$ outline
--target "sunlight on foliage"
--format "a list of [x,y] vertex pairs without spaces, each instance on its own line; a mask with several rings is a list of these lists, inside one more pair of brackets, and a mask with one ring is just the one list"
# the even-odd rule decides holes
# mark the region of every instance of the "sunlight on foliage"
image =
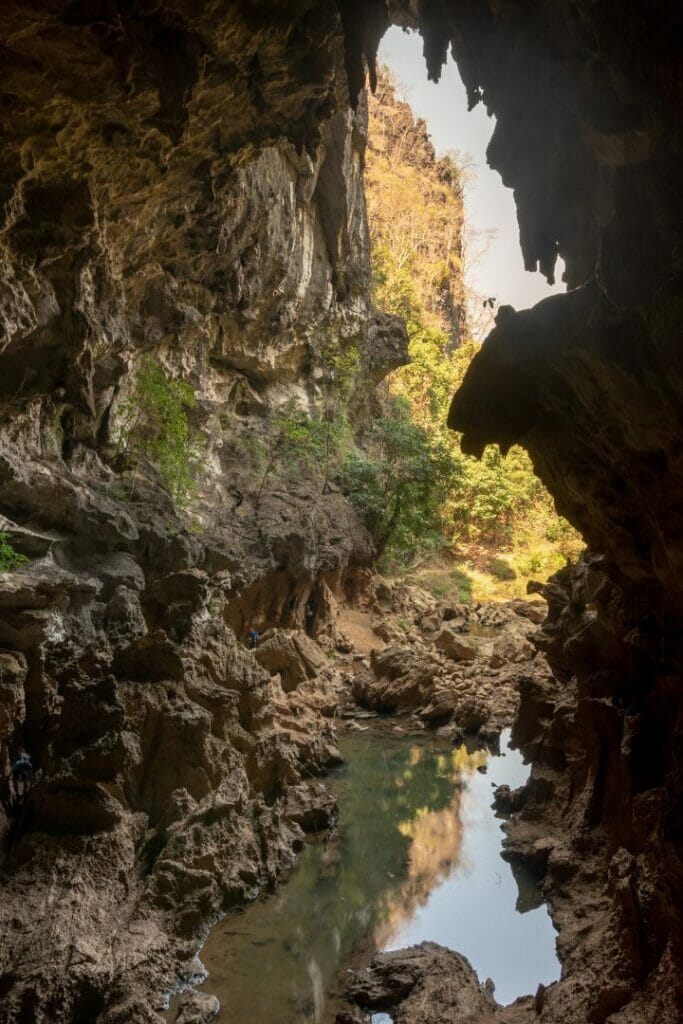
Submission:
[[407,561],[421,548],[436,547],[440,544],[443,527],[441,512],[446,496],[453,485],[453,475],[457,468],[447,447],[412,420],[409,404],[405,400],[395,399],[392,408],[393,415],[383,417],[374,423],[364,440],[365,451],[351,450],[347,456],[343,472],[343,488],[364,518],[380,555],[386,554],[401,562]]
[[[568,523],[557,515],[551,498],[534,471],[526,451],[516,446],[504,457],[496,446],[489,446],[480,460],[461,454],[460,435],[446,429],[449,404],[479,347],[468,338],[465,314],[454,315],[454,303],[465,304],[460,248],[448,230],[449,222],[461,233],[463,222],[462,192],[457,164],[450,159],[447,175],[435,164],[421,166],[405,139],[411,135],[405,106],[397,102],[385,82],[376,100],[370,100],[370,142],[367,158],[367,188],[372,240],[373,299],[381,310],[400,316],[407,323],[410,363],[394,372],[388,381],[392,395],[407,402],[411,421],[424,432],[429,445],[449,454],[448,484],[438,491],[438,507],[430,509],[430,524],[441,524],[442,541],[477,556],[475,570],[509,581],[554,569],[580,550],[581,540]],[[416,520],[415,549],[435,546],[435,533]],[[491,554],[504,551],[513,553],[507,569],[491,560]],[[436,216],[430,213],[433,189],[441,192],[441,207]],[[447,583],[433,581],[431,585],[445,588]]]

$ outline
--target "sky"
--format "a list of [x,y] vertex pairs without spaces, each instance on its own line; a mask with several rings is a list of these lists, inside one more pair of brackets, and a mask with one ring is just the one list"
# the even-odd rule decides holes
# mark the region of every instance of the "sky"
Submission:
[[549,286],[542,275],[525,271],[519,246],[516,213],[512,190],[505,188],[498,173],[486,165],[486,149],[495,125],[495,119],[488,117],[481,103],[468,113],[466,92],[454,61],[450,57],[438,84],[428,81],[422,50],[422,38],[416,33],[407,33],[393,26],[384,36],[379,51],[380,63],[387,64],[405,89],[400,97],[409,103],[417,116],[424,119],[438,155],[455,151],[472,159],[474,175],[465,193],[465,216],[468,233],[467,250],[470,267],[466,284],[479,296],[478,309],[484,297],[494,297],[499,305],[511,305],[518,309],[526,308],[549,295],[566,290],[561,278],[563,266],[558,263],[555,286]]

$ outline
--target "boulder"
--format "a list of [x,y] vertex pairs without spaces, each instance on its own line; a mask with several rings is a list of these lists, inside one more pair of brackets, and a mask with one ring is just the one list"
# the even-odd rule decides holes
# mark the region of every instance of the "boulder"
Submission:
[[537,625],[543,623],[548,613],[548,604],[544,601],[529,601],[521,599],[509,603],[516,614],[527,619]]
[[220,1010],[220,1003],[214,995],[196,991],[184,994],[181,998],[181,1003],[175,1019],[175,1024],[207,1024],[217,1016]]
[[525,637],[508,634],[495,641],[490,657],[490,666],[495,669],[512,664],[529,661],[535,655],[535,648]]
[[366,1010],[389,1012],[395,1020],[425,1024],[472,1024],[488,1019],[497,1006],[487,987],[481,986],[473,969],[462,955],[431,942],[424,942],[419,945],[396,951],[375,954],[367,969],[351,972],[347,987],[347,996],[350,1001]]
[[435,639],[434,644],[436,648],[444,653],[448,657],[457,661],[470,661],[475,659],[477,655],[477,648],[473,643],[465,641],[462,637],[457,635],[450,627],[444,626]]
[[297,824],[307,833],[316,832],[330,827],[337,813],[338,808],[336,799],[322,783],[310,784],[302,783],[289,789],[286,807],[286,814],[289,819]]

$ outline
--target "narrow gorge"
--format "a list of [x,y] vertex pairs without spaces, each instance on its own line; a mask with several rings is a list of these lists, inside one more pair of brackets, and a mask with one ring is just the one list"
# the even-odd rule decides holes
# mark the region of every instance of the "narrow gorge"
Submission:
[[[202,990],[199,954],[213,928],[288,878],[311,833],[333,848],[338,808],[328,777],[358,736],[387,742],[380,730],[433,735],[461,771],[472,749],[497,753],[504,728],[531,767],[526,785],[490,787],[505,828],[504,857],[534,880],[533,900],[547,904],[556,930],[561,977],[502,1005],[460,952],[432,943],[355,958],[345,978],[344,1003],[301,1020],[411,1024],[675,1024],[683,1019],[682,536],[683,366],[679,350],[683,229],[678,196],[682,147],[681,12],[673,2],[527,4],[521,0],[198,0],[5,0],[0,9],[1,70],[0,408],[0,1024],[205,1024],[220,1012],[217,996]],[[371,185],[391,168],[398,193],[415,180],[425,208],[427,263],[414,271],[431,372],[464,346],[467,327],[462,275],[462,213],[457,166],[437,160],[426,133],[397,102],[377,64],[379,42],[391,24],[421,33],[427,75],[436,82],[450,50],[474,105],[483,103],[496,120],[487,158],[516,199],[522,261],[551,280],[562,257],[567,290],[523,311],[501,306],[491,334],[428,415],[417,350],[415,300],[398,291],[390,212]],[[526,461],[588,547],[522,599],[472,601],[378,572],[407,530],[428,536],[434,524],[434,474],[467,456],[469,467],[498,450]],[[404,162],[378,133],[388,108],[410,137]],[[468,519],[468,490],[448,515]],[[406,421],[406,399],[415,402],[423,423]],[[23,751],[33,760],[30,777],[15,768]]]

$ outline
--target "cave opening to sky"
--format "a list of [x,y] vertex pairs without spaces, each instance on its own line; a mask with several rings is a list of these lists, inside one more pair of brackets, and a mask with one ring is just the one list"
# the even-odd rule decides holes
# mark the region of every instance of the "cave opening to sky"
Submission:
[[549,285],[542,273],[525,271],[519,243],[519,232],[513,190],[505,187],[498,172],[487,165],[486,151],[495,126],[495,118],[487,115],[484,103],[479,103],[472,111],[468,110],[466,91],[453,58],[449,55],[437,85],[425,76],[422,36],[392,25],[382,38],[377,61],[389,68],[402,91],[401,98],[410,104],[416,116],[424,120],[438,156],[453,152],[464,170],[465,184],[464,196],[466,237],[466,285],[469,293],[470,313],[479,322],[472,325],[479,342],[493,322],[493,313],[489,316],[480,316],[484,300],[494,298],[496,306],[509,304],[517,309],[527,308],[550,295],[565,291],[563,280],[564,263],[558,258],[555,285]]

